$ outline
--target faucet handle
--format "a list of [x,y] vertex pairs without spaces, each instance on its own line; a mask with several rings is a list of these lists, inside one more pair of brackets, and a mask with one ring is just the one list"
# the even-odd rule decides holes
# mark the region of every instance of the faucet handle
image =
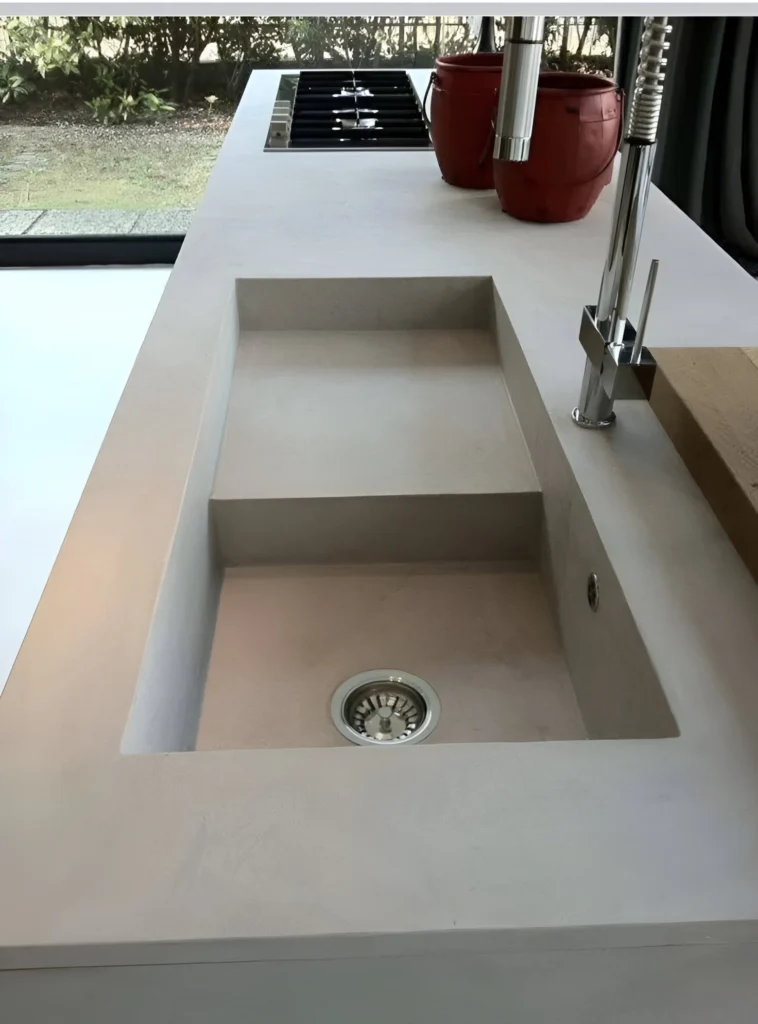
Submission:
[[658,274],[659,260],[652,259],[641,308],[639,324],[630,359],[630,364],[639,364],[647,327],[648,318]]

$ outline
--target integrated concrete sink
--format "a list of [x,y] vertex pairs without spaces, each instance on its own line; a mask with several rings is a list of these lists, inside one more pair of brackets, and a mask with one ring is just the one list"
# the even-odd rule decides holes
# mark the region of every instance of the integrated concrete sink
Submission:
[[[420,676],[436,689],[441,705],[440,722],[424,743],[532,741],[672,737],[678,730],[629,608],[573,480],[490,278],[415,278],[407,279],[238,281],[229,318],[226,415],[205,443],[216,473],[203,505],[209,518],[210,548],[197,528],[176,537],[185,567],[192,543],[208,564],[183,584],[203,595],[190,600],[193,628],[156,610],[156,648],[165,650],[188,635],[184,678],[154,670],[161,659],[148,656],[124,738],[124,751],[352,746],[331,721],[330,698],[341,682],[359,672],[389,666]],[[599,584],[590,602],[587,582],[593,573]],[[163,587],[179,586],[169,569]]]

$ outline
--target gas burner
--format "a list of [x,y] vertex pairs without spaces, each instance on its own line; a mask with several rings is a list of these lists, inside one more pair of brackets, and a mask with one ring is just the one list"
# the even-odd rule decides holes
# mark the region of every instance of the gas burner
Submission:
[[336,97],[350,97],[354,98],[363,97],[368,97],[373,95],[369,89],[365,88],[358,88],[352,89],[348,88],[344,88],[334,95]]
[[376,118],[362,118],[354,119],[342,118],[339,123],[342,129],[350,131],[362,130],[366,130],[370,129],[377,130],[379,126]]
[[364,71],[306,71],[292,75],[282,75],[266,146],[266,150],[322,150],[338,148],[357,149],[430,149],[431,145],[427,125],[419,100],[409,76],[405,71],[375,69]]

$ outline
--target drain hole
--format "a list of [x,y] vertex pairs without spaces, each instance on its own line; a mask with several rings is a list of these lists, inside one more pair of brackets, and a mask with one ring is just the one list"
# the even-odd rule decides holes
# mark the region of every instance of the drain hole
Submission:
[[385,681],[361,685],[352,693],[345,706],[344,719],[358,733],[376,740],[390,742],[408,738],[423,722],[427,710],[426,703],[420,693],[402,684]]
[[366,745],[381,744],[385,745],[416,742],[428,736],[439,720],[440,706],[436,693],[424,680],[403,671],[375,670],[352,677],[339,687],[332,700],[332,718],[339,731],[354,743]]

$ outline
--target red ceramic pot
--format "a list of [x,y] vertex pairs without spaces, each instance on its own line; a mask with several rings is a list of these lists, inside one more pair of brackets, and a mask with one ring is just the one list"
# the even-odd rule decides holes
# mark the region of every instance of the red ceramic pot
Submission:
[[437,58],[430,80],[431,99],[430,132],[442,178],[451,185],[475,189],[490,189],[494,187],[492,152],[494,136],[493,124],[496,112],[503,60],[502,53],[477,53]]
[[577,73],[547,72],[540,75],[529,159],[524,163],[494,161],[494,181],[503,211],[518,219],[541,222],[562,222],[580,219],[589,212],[606,184],[611,181],[614,158],[619,146],[623,129],[623,94],[612,81],[598,76]]

